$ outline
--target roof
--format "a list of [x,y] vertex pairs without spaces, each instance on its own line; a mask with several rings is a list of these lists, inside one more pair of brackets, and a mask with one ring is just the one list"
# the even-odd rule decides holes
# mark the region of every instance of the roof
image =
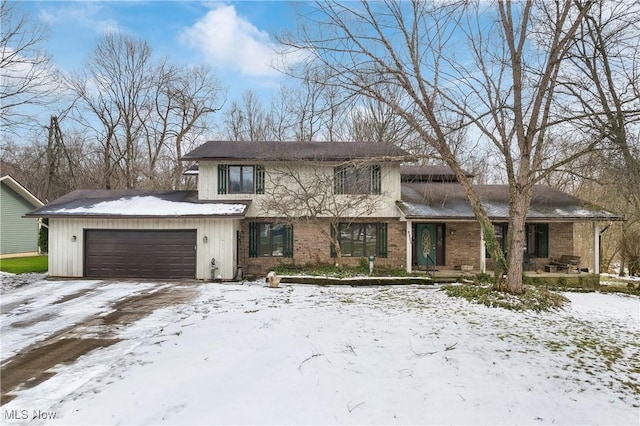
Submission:
[[[445,165],[401,165],[400,170],[402,182],[457,182],[457,178],[454,171],[449,167]],[[474,175],[465,171],[465,175],[469,178],[473,178]]]
[[35,207],[40,207],[44,205],[44,203],[28,190],[13,178],[9,175],[4,174],[0,178],[0,182],[6,185],[19,195],[29,203]]
[[194,164],[190,166],[183,172],[183,175],[188,176],[197,176],[199,173],[199,168],[197,164]]
[[76,190],[26,215],[30,217],[92,217],[115,218],[135,217],[140,218],[175,217],[187,218],[192,217],[243,217],[248,206],[248,201],[209,202],[197,201],[197,191],[156,191],[118,190]]
[[[410,219],[418,218],[444,220],[466,220],[475,218],[470,203],[462,186],[456,183],[402,183],[401,190],[401,200],[397,204],[404,216]],[[621,216],[568,194],[543,185],[536,185],[533,190],[533,195],[527,216],[529,220],[565,221],[601,220],[606,221],[622,220]],[[485,209],[490,219],[495,220],[509,220],[509,187],[505,185],[475,185]]]
[[255,142],[209,141],[183,156],[181,160],[205,160],[209,159],[224,160],[255,160],[272,161],[295,160],[332,161],[344,161],[362,159],[383,158],[399,160],[409,157],[409,153],[391,144],[368,142],[275,142],[269,141]]

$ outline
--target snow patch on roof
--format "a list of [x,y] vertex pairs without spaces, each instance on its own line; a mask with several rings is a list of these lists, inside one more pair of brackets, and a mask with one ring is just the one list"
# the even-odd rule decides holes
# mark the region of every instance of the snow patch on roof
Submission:
[[222,216],[243,214],[247,206],[243,204],[221,203],[196,203],[171,201],[153,196],[133,196],[135,197],[122,198],[114,200],[103,201],[90,206],[84,206],[72,208],[57,208],[54,206],[43,213],[49,213],[67,215],[111,215],[134,216],[175,216],[208,215]]

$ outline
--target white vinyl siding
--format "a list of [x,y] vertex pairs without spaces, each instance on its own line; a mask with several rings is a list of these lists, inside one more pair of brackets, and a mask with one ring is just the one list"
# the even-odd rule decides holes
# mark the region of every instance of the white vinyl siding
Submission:
[[217,274],[221,275],[223,279],[233,279],[237,262],[236,255],[236,233],[240,225],[240,219],[141,219],[51,218],[49,224],[49,275],[53,277],[82,277],[84,272],[84,229],[145,229],[162,230],[197,229],[196,279],[211,280],[210,267],[211,258],[215,258],[218,268]]
[[[271,184],[270,179],[275,175],[273,171],[284,165],[273,162],[264,164],[265,176],[265,195],[259,194],[218,194],[218,162],[212,161],[200,161],[198,183],[199,199],[204,200],[252,200],[245,217],[270,217],[260,210],[261,199],[268,196]],[[381,182],[381,195],[370,195],[380,201],[378,210],[372,214],[362,217],[399,217],[399,212],[394,203],[401,198],[400,173],[400,165],[395,163],[382,163],[380,168]],[[333,175],[333,171],[337,163],[326,162],[319,165],[326,169],[326,174],[330,179]],[[309,163],[303,163],[299,165],[302,175],[306,174],[311,177],[319,171],[312,171],[309,167]],[[350,197],[349,193],[337,197]],[[237,164],[249,164],[245,161]],[[349,216],[346,211],[345,217]],[[228,165],[234,164],[227,162]],[[305,172],[306,167],[309,171]]]

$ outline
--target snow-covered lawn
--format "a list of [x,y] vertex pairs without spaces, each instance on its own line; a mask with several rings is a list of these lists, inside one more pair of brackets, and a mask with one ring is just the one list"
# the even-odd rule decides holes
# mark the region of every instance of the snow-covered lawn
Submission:
[[[116,332],[123,341],[87,354],[70,365],[56,367],[57,374],[40,385],[17,392],[18,397],[2,407],[4,422],[20,424],[27,421],[6,421],[8,409],[55,414],[54,424],[533,424],[640,424],[640,298],[611,294],[565,294],[573,303],[563,311],[537,314],[494,309],[448,297],[435,287],[325,287],[285,285],[273,290],[258,282],[245,284],[200,284],[196,300],[190,305],[164,308]],[[14,330],[5,327],[3,314],[2,353],[23,346],[15,342]],[[65,286],[53,286],[39,295],[28,293],[25,298],[54,298]],[[31,286],[3,293],[3,303],[9,298],[35,288]],[[112,293],[142,284],[113,283]],[[35,284],[45,289],[52,283]]]

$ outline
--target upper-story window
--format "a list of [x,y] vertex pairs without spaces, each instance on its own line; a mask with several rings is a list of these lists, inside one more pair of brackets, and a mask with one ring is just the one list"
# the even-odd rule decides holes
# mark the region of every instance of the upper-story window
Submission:
[[338,166],[334,168],[334,187],[336,194],[381,194],[381,169],[379,165],[367,166],[347,165],[349,166]]
[[218,194],[260,194],[264,193],[264,181],[265,175],[263,166],[257,165],[232,165],[220,164],[218,167]]
[[241,193],[248,194],[255,193],[254,177],[255,173],[255,166],[237,166],[233,165],[228,167],[228,193]]

